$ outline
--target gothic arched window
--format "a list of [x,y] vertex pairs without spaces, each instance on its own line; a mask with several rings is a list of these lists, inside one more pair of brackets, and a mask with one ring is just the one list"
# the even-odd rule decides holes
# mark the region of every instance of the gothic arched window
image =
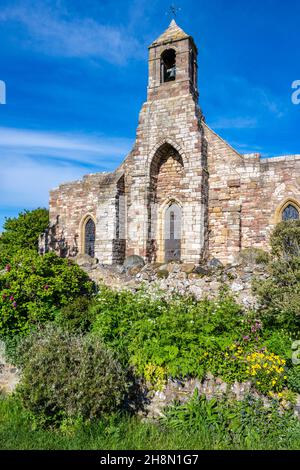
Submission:
[[299,212],[297,208],[294,205],[290,204],[283,210],[282,215],[282,219],[283,221],[294,220],[299,220]]
[[172,81],[176,80],[176,53],[174,49],[167,49],[162,53],[161,58],[161,83]]
[[84,243],[84,253],[90,256],[93,257],[95,256],[95,224],[94,222],[90,217],[85,224]]

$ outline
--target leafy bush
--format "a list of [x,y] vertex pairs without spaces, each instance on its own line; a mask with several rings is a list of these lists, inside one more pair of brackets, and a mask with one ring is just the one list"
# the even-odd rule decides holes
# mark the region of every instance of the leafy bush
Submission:
[[89,295],[93,292],[93,285],[84,271],[71,261],[63,259],[52,253],[41,256],[32,251],[17,253],[6,268],[5,273],[0,276],[0,303],[1,307],[0,326],[0,335],[7,336],[26,332],[33,326],[40,322],[53,319],[54,313],[80,296]]
[[260,302],[260,314],[266,326],[270,328],[279,328],[287,330],[295,334],[299,331],[300,325],[300,312],[299,308],[300,300],[300,252],[299,248],[300,236],[300,221],[289,221],[278,224],[275,229],[270,239],[271,246],[274,257],[267,267],[268,278],[265,281],[259,280],[254,281],[253,286],[254,293],[257,295]]
[[68,305],[62,308],[60,312],[56,315],[55,322],[59,325],[64,329],[75,332],[88,332],[95,318],[95,314],[92,308],[94,304],[94,300],[85,296],[83,296],[76,299]]
[[228,294],[221,293],[219,299],[214,301],[204,300],[198,302],[191,298],[183,297],[174,297],[169,301],[142,291],[136,294],[125,292],[113,292],[106,288],[102,288],[93,307],[96,318],[92,330],[96,336],[100,336],[107,345],[118,352],[124,365],[131,364],[137,375],[143,376],[154,389],[161,390],[168,378],[203,377],[208,371],[228,382],[252,380],[258,390],[267,393],[281,391],[286,384],[286,368],[291,362],[291,349],[290,336],[286,333],[264,330],[261,321],[255,319],[250,312],[247,316]]
[[275,228],[271,236],[270,240],[270,244],[272,248],[272,253],[276,256],[280,258],[288,258],[296,256],[300,256],[300,220],[291,220],[279,223]]
[[270,254],[265,251],[261,249],[252,247],[253,248],[248,248],[241,251],[239,255],[239,260],[245,264],[247,265],[250,264],[266,264],[268,263],[270,259]]
[[116,410],[121,406],[127,389],[126,375],[123,369],[108,349],[98,340],[76,335],[48,324],[45,328],[32,333],[24,339],[20,347],[23,358],[22,380],[18,392],[25,407],[34,413],[43,417],[47,420],[60,420],[64,418],[72,418],[93,419]]
[[144,375],[145,379],[149,384],[153,386],[153,389],[158,391],[162,391],[166,383],[166,370],[162,367],[156,365],[148,364],[145,367],[144,371]]
[[205,300],[198,302],[191,298],[174,297],[169,301],[160,298],[154,299],[142,291],[135,295],[127,292],[112,292],[107,289],[103,288],[97,298],[95,309],[97,314],[93,329],[94,334],[100,336],[107,345],[118,351],[124,364],[133,365],[137,374],[149,377],[157,377],[161,383],[162,374],[166,377],[183,377],[192,376],[201,378],[205,373],[209,364],[208,356],[214,358],[216,363],[219,356],[221,364],[224,359],[221,354],[236,340],[241,337],[243,331],[247,331],[247,326],[241,309],[230,296],[221,296],[218,302]]
[[46,229],[49,223],[49,219],[48,210],[39,208],[35,210],[21,212],[17,218],[6,218],[4,225],[4,230],[0,237],[0,267],[5,267],[10,261],[13,256],[20,250],[38,250],[38,238]]
[[11,336],[6,336],[3,340],[4,348],[5,352],[4,356],[5,358],[5,362],[18,366],[22,363],[22,358],[20,358],[18,354],[19,346],[22,340],[23,340],[23,336],[20,334],[16,334]]
[[289,389],[299,394],[300,394],[300,366],[293,366],[287,373],[287,384]]
[[[221,354],[207,357],[209,370],[215,375],[221,376],[226,382],[231,383],[235,381],[243,382],[250,379],[255,386],[255,388],[265,394],[268,394],[281,391],[286,383],[286,367],[287,363],[286,359],[266,349],[266,343],[263,338],[264,333],[261,322],[249,319],[247,322],[249,326],[247,334],[232,344],[224,351]],[[275,346],[275,338],[271,336],[272,342],[269,338],[269,344]]]
[[269,277],[264,281],[260,280],[253,283],[253,288],[254,292],[258,297],[260,304],[259,312],[266,326],[270,328],[280,328],[291,332],[298,333],[300,326],[300,312],[299,308],[300,302],[300,257],[294,257],[287,259],[281,258],[271,262],[268,268]]
[[291,354],[292,338],[290,333],[285,330],[281,329],[275,330],[277,329],[265,329],[263,334],[264,338],[264,345],[266,346],[267,350],[278,355],[284,359],[289,366],[291,363]]

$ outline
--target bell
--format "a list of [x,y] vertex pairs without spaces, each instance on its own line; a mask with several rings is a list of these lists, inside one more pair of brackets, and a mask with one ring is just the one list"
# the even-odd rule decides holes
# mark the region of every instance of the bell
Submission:
[[175,78],[176,74],[176,68],[175,66],[169,69],[167,69],[167,71],[169,78]]

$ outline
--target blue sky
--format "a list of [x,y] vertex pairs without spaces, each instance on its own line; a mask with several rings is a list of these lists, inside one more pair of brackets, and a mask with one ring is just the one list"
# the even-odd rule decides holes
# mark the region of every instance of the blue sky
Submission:
[[[78,178],[86,173],[114,170],[130,150],[134,140],[139,110],[146,97],[147,75],[147,46],[167,28],[171,18],[166,14],[171,0],[103,0],[67,1],[0,0],[0,80],[5,81],[7,89],[7,105],[0,105],[0,230],[5,216],[14,216],[22,209],[48,205],[48,191],[62,182]],[[265,156],[300,153],[299,125],[300,121],[300,106],[291,104],[292,82],[300,79],[300,58],[299,35],[300,2],[293,0],[282,2],[275,0],[178,0],[177,5],[181,8],[177,20],[178,24],[195,39],[198,49],[200,103],[208,124],[242,153],[258,152]]]

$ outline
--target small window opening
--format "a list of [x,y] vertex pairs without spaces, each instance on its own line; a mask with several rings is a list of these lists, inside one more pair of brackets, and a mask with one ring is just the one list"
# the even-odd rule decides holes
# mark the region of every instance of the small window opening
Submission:
[[175,50],[171,49],[167,49],[169,50],[164,51],[161,56],[161,81],[162,83],[166,82],[175,81],[176,77],[176,54]]
[[290,204],[283,210],[282,215],[282,219],[283,221],[294,220],[299,220],[299,212],[296,208],[296,207],[291,204]]

